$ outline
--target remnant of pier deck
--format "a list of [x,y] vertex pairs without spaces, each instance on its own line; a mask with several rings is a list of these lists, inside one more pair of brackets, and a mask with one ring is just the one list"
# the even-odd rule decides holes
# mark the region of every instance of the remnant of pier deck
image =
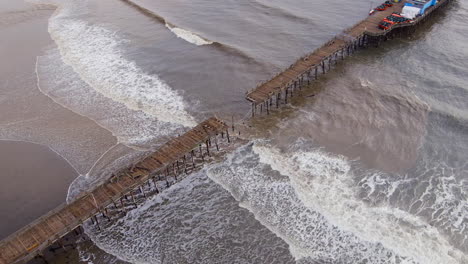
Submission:
[[[188,171],[186,167],[189,162],[185,155],[189,155],[194,167],[194,151],[200,151],[201,159],[205,155],[210,155],[210,147],[212,147],[212,139],[218,150],[218,134],[229,141],[228,125],[216,118],[210,118],[195,127],[183,135],[171,140],[162,146],[155,152],[133,166],[120,172],[118,176],[113,177],[93,190],[82,195],[71,203],[62,205],[13,234],[0,242],[0,264],[8,264],[31,259],[43,250],[67,234],[81,225],[87,220],[99,213],[106,215],[108,206],[112,204],[116,207],[116,201],[127,195],[133,196],[136,190],[156,177],[160,178],[162,173],[167,178],[170,173],[177,179],[178,174]],[[184,168],[178,164],[185,164]]]
[[301,58],[285,70],[275,76],[271,79],[259,85],[254,89],[247,93],[246,97],[252,104],[251,112],[253,117],[259,111],[269,113],[274,104],[278,108],[283,102],[287,104],[288,97],[292,97],[296,90],[318,78],[318,74],[324,74],[336,64],[338,60],[342,59],[352,54],[360,48],[373,43],[377,45],[389,32],[397,28],[408,27],[413,26],[423,21],[435,10],[441,6],[452,0],[439,0],[437,5],[428,8],[424,15],[416,18],[413,23],[401,24],[394,25],[390,30],[382,30],[378,28],[378,24],[386,17],[395,12],[401,12],[405,2],[396,3],[391,7],[384,11],[378,11],[356,24],[311,53]]

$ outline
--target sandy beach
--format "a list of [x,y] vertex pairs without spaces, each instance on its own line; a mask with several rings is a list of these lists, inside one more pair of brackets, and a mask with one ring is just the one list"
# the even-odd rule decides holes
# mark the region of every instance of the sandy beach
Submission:
[[[70,183],[81,173],[86,173],[103,152],[116,143],[112,134],[98,126],[94,122],[59,105],[40,92],[37,86],[37,78],[35,70],[36,60],[53,42],[47,31],[48,20],[54,11],[54,6],[38,6],[19,1],[7,1],[1,0],[0,5],[0,55],[2,59],[0,66],[0,167],[2,171],[0,178],[0,210],[2,217],[0,221],[0,238],[12,233],[65,201]],[[74,164],[69,164],[67,160],[79,160]]]

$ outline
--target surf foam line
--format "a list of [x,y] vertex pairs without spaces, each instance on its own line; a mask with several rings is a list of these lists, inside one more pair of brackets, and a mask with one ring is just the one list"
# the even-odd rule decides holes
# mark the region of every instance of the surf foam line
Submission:
[[197,125],[195,119],[188,113],[182,96],[170,87],[156,75],[149,75],[139,68],[135,62],[126,60],[122,50],[122,45],[130,42],[119,37],[117,33],[96,25],[92,25],[79,19],[81,15],[87,15],[87,1],[78,1],[66,0],[51,2],[59,7],[49,21],[49,33],[59,48],[63,61],[72,67],[75,72],[79,74],[80,78],[101,94],[115,101],[123,104],[131,110],[142,111],[157,118],[158,120],[190,127]]
[[109,131],[117,138],[118,142],[138,151],[146,151],[150,150],[150,146],[163,143],[163,139],[168,137],[183,129],[183,126],[160,121],[155,117],[144,112],[132,110],[128,108],[123,104],[112,100],[102,95],[84,82],[76,72],[68,65],[63,62],[58,49],[52,48],[37,58],[36,67],[37,86],[40,92],[52,99],[56,103],[80,115],[92,120],[99,126]]
[[[237,203],[228,192],[205,176],[203,170],[183,179],[168,189],[163,189],[161,193],[146,200],[142,205],[130,211],[124,216],[116,221],[104,223],[99,231],[95,226],[86,225],[85,230],[94,243],[106,252],[126,261],[134,263],[261,263],[268,259],[273,259],[278,263],[290,263],[291,258],[284,243],[263,227],[245,210],[239,207]],[[258,247],[265,244],[269,247]]]
[[308,151],[297,150],[287,155],[282,154],[276,149],[266,146],[258,146],[253,149],[260,157],[261,162],[269,165],[275,170],[289,177],[298,195],[305,205],[319,211],[331,222],[367,241],[373,241],[381,243],[385,247],[402,256],[407,256],[419,263],[460,263],[468,260],[467,256],[452,246],[438,230],[419,217],[402,210],[385,206],[371,206],[366,204],[357,197],[358,191],[353,180],[350,163],[343,156],[334,156],[318,150]]
[[266,65],[275,71],[282,70],[278,66],[269,62],[263,58],[257,58],[234,46],[222,43],[216,41],[212,41],[197,34],[188,30],[179,27],[169,22],[163,17],[154,12],[149,9],[145,8],[142,3],[136,3],[136,0],[120,0],[125,3],[139,10],[142,14],[154,19],[163,24],[173,33],[178,37],[183,39],[186,41],[199,46],[204,45],[212,45],[213,47],[225,52],[241,57],[251,63],[259,64],[265,67]]
[[320,150],[298,151],[283,153],[265,143],[256,141],[250,145],[245,146],[229,156],[225,163],[215,166],[208,175],[212,179],[226,188],[241,205],[253,213],[259,221],[283,239],[290,245],[292,254],[298,258],[311,258],[315,260],[327,260],[333,263],[361,263],[365,261],[369,263],[463,263],[467,261],[467,256],[452,246],[440,232],[418,217],[399,209],[385,206],[371,206],[366,204],[357,197],[357,189],[354,184],[350,163],[344,157],[331,155]]
[[166,19],[152,11],[144,7],[140,4],[135,1],[127,0],[120,0],[137,9],[146,15],[156,19],[163,24],[174,34],[178,37],[190,43],[198,46],[207,45],[213,44],[214,42],[202,37],[198,34],[188,30],[179,27],[167,21]]
[[245,145],[229,155],[224,163],[216,164],[207,171],[207,176],[230,192],[233,197],[238,201],[240,206],[247,209],[254,214],[256,219],[288,244],[292,255],[301,263],[310,261],[324,263],[416,263],[404,256],[399,256],[379,243],[372,241],[364,241],[355,235],[332,224],[319,212],[305,206],[298,196],[289,179],[277,172],[271,170],[270,166],[260,161],[260,156],[254,150],[259,141]]

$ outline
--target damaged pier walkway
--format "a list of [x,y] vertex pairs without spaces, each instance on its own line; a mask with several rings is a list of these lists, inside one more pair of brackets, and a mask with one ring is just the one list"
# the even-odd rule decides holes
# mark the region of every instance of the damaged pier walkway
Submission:
[[257,112],[269,114],[274,104],[278,108],[280,104],[288,104],[288,97],[292,97],[296,90],[305,85],[309,85],[313,80],[317,80],[319,74],[324,74],[331,69],[333,65],[337,64],[338,60],[343,60],[345,56],[349,56],[360,48],[374,44],[377,46],[380,41],[386,38],[389,33],[393,30],[404,27],[411,27],[423,21],[435,10],[452,0],[439,0],[437,5],[428,8],[425,14],[414,19],[412,23],[400,24],[394,25],[390,30],[382,30],[378,28],[378,24],[385,18],[395,12],[401,13],[405,2],[394,3],[392,7],[388,8],[384,11],[377,11],[352,27],[344,31],[322,46],[311,53],[301,58],[282,72],[278,74],[271,79],[259,85],[254,89],[246,94],[246,99],[251,102],[252,107],[251,112],[253,118]]
[[117,210],[119,201],[125,211],[123,199],[129,200],[130,196],[135,204],[135,194],[145,192],[141,188],[146,184],[150,185],[152,180],[158,194],[157,180],[165,179],[168,185],[167,180],[169,176],[177,180],[178,175],[194,169],[196,161],[210,155],[210,148],[215,148],[219,150],[218,140],[230,141],[228,126],[217,118],[210,118],[189,131],[183,135],[169,141],[152,154],[130,168],[121,171],[104,183],[89,192],[83,194],[71,203],[62,205],[25,227],[0,242],[0,264],[7,264],[22,261],[28,261],[56,242],[60,243],[60,239],[83,224],[86,220],[90,219],[94,222],[98,221],[96,215],[101,214],[109,219],[107,215],[109,206]]

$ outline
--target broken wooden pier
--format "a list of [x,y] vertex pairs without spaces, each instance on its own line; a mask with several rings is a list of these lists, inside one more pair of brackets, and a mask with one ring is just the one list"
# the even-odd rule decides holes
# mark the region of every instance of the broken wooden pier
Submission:
[[389,30],[382,30],[378,28],[378,24],[385,18],[394,12],[401,12],[405,2],[396,3],[391,7],[384,11],[378,11],[350,28],[344,31],[322,46],[311,53],[301,58],[282,72],[278,74],[268,81],[260,84],[246,95],[246,99],[251,102],[251,113],[253,118],[258,112],[269,114],[273,108],[278,108],[283,104],[287,104],[289,99],[303,87],[318,79],[320,74],[324,74],[330,70],[337,64],[339,60],[343,60],[360,49],[369,46],[378,46],[381,41],[386,39],[392,32],[403,28],[412,27],[426,20],[435,10],[453,0],[439,0],[437,5],[431,7],[426,10],[425,14],[414,19],[412,23],[400,24],[395,25]]
[[56,242],[60,244],[61,238],[80,227],[88,219],[99,226],[98,214],[109,220],[109,210],[119,210],[126,211],[129,204],[136,207],[135,197],[139,195],[148,196],[143,187],[151,185],[154,193],[159,193],[161,186],[158,182],[165,182],[165,188],[170,186],[170,180],[175,181],[182,175],[193,171],[197,166],[197,162],[202,162],[211,155],[214,149],[218,150],[222,142],[230,142],[228,127],[225,123],[216,118],[210,118],[195,127],[183,135],[169,141],[149,156],[131,167],[117,173],[104,183],[92,190],[83,194],[72,202],[59,207],[38,219],[0,242],[0,264],[5,264],[28,261]]

